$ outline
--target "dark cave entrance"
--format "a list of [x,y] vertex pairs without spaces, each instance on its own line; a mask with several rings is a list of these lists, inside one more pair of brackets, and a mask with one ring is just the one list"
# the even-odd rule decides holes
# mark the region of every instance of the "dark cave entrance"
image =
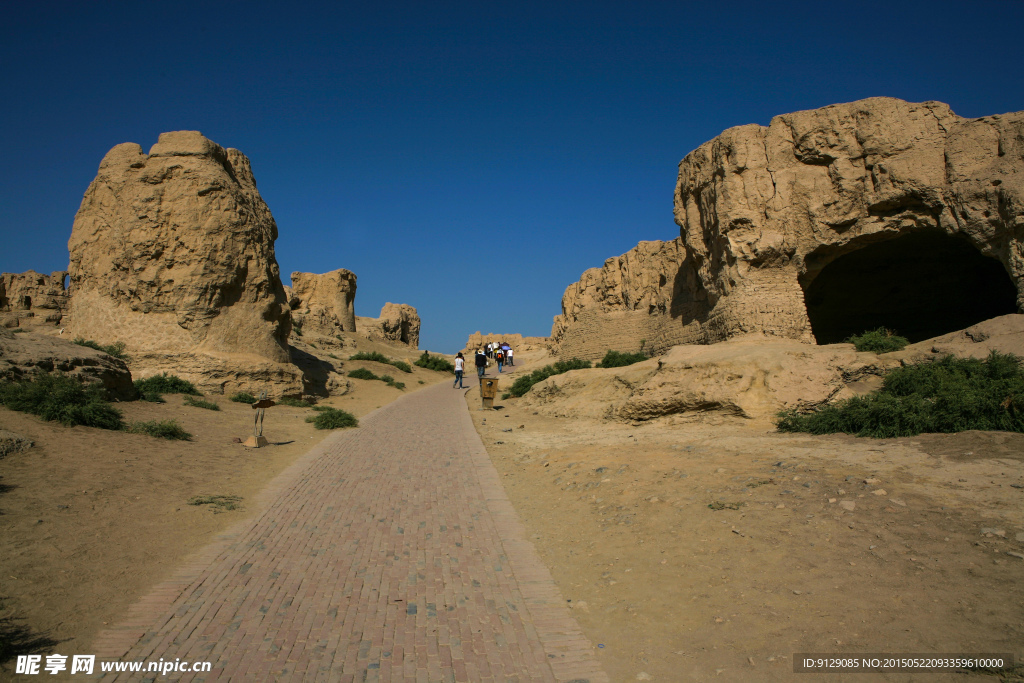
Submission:
[[936,231],[923,231],[870,245],[839,257],[827,265],[804,290],[807,313],[817,344],[838,343],[852,335],[883,326],[915,342],[964,328],[993,317],[1017,312],[1017,290],[1002,264],[994,258],[984,256],[964,238],[951,237]]

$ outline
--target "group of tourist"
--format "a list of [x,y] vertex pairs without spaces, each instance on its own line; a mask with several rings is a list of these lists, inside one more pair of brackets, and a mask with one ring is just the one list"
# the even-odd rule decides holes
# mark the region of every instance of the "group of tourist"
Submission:
[[[475,365],[479,378],[483,378],[491,358],[497,365],[499,374],[503,372],[503,367],[506,363],[514,367],[514,352],[511,346],[506,342],[490,342],[475,352]],[[465,367],[465,358],[460,351],[455,358],[455,381],[452,388],[464,388],[462,383]]]

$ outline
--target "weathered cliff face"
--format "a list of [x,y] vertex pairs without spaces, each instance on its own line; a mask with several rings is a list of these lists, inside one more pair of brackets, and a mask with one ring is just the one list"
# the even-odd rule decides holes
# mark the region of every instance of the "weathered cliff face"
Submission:
[[654,352],[679,343],[709,343],[752,333],[829,344],[870,327],[888,326],[917,341],[1020,309],[1024,301],[1024,112],[973,119],[958,118],[944,103],[915,104],[889,98],[875,98],[775,117],[768,126],[748,125],[730,129],[690,153],[681,161],[675,195],[675,218],[680,227],[678,271],[668,257],[641,264],[642,245],[569,289],[552,332],[561,351],[597,357],[621,320],[639,319],[647,302],[634,299],[650,265],[665,281],[664,306],[647,310],[658,322],[628,322],[629,326],[656,328]]
[[69,308],[69,298],[65,285],[66,271],[55,271],[48,276],[31,270],[24,273],[0,273],[0,326],[12,328],[19,327],[31,329],[49,328],[58,330]]
[[292,284],[289,299],[293,324],[301,329],[303,334],[333,337],[341,332],[354,332],[356,327],[354,308],[354,301],[356,293],[356,275],[347,269],[339,269],[323,274],[292,272],[291,277]]
[[562,314],[555,317],[551,337],[558,354],[565,357],[600,358],[608,350],[658,352],[675,344],[700,341],[700,327],[692,322],[685,326],[679,322],[681,317],[693,317],[700,309],[701,301],[696,298],[694,277],[683,268],[687,255],[680,239],[667,242],[646,241],[621,256],[608,259],[602,267],[585,271],[580,280],[567,288],[562,299]]
[[102,160],[97,177],[86,191],[69,239],[72,333],[102,343],[125,342],[136,377],[169,370],[211,391],[271,389],[274,394],[302,391],[299,373],[289,362],[287,342],[291,322],[274,250],[278,227],[256,188],[248,159],[236,149],[224,149],[193,130],[162,134],[147,156],[136,143],[116,145]]
[[374,340],[405,344],[414,349],[418,348],[421,321],[416,310],[413,306],[405,304],[395,304],[388,302],[382,307],[379,318],[359,317],[356,324],[358,333],[366,338]]

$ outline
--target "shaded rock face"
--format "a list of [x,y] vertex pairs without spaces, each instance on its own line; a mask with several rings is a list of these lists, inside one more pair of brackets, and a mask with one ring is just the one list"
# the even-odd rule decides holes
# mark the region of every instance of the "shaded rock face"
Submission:
[[361,317],[357,321],[358,333],[370,339],[374,340],[405,344],[414,349],[418,348],[421,321],[415,308],[406,304],[395,304],[388,302],[382,308],[378,319]]
[[11,381],[30,378],[38,372],[58,372],[77,377],[85,382],[102,384],[108,399],[131,400],[138,396],[132,382],[132,376],[124,361],[97,350],[75,344],[69,340],[57,337],[34,334],[14,334],[6,330],[0,330],[0,380]]
[[59,328],[69,308],[69,297],[65,285],[67,271],[54,271],[49,276],[30,270],[21,274],[7,273],[0,274],[0,326],[11,328],[19,327],[32,329],[45,328]]
[[355,274],[345,269],[339,269],[323,274],[292,272],[291,277],[291,286],[288,301],[291,311],[293,325],[301,329],[303,335],[315,335],[333,337],[341,332],[354,332],[356,328],[354,305],[357,278]]
[[256,186],[248,159],[236,149],[225,149],[194,131],[163,133],[148,155],[135,143],[118,144],[102,160],[97,177],[86,191],[69,239],[72,333],[102,343],[125,342],[137,377],[170,370],[209,391],[258,390],[272,384],[272,394],[302,390],[299,372],[290,364],[287,343],[291,320],[274,252],[277,227]]
[[[998,315],[1016,313],[1024,303],[1024,112],[973,119],[958,118],[946,105],[935,102],[916,104],[889,98],[870,99],[774,117],[769,126],[749,125],[729,129],[689,154],[681,161],[675,195],[675,216],[681,238],[662,245],[655,259],[642,245],[568,289],[552,333],[562,355],[571,350],[586,357],[598,357],[618,326],[654,328],[654,352],[679,343],[711,343],[751,333],[828,344],[876,326],[889,326],[917,341]],[[637,297],[637,282],[651,282],[665,280],[660,296]],[[642,322],[640,316],[665,317],[670,320]]]

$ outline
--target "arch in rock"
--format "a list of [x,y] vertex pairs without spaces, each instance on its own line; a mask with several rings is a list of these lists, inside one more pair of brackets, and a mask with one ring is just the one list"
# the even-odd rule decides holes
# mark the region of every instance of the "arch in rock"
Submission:
[[868,245],[837,257],[822,268],[810,282],[802,284],[808,318],[818,344],[838,343],[852,335],[884,326],[915,342],[964,328],[996,316],[1018,312],[1017,289],[1003,264],[995,258],[985,256],[966,238],[948,235],[938,230],[922,230]]

